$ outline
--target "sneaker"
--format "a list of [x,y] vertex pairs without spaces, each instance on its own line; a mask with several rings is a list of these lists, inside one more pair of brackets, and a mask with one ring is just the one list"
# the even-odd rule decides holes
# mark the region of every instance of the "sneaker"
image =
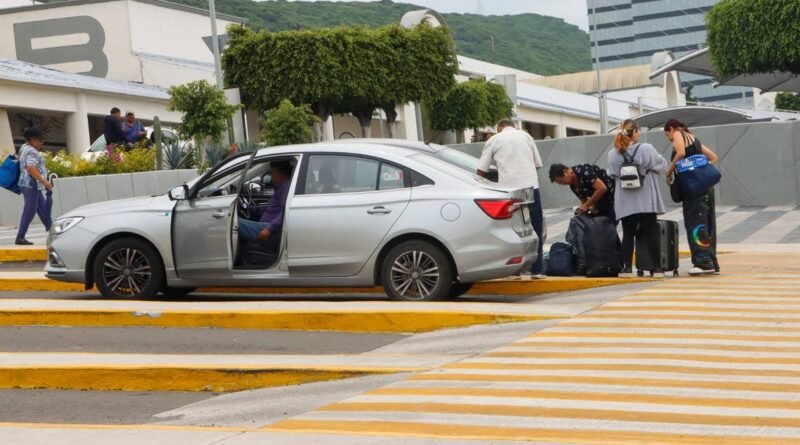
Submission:
[[689,270],[689,275],[694,276],[715,274],[717,272],[713,269],[707,269],[709,270],[698,268],[700,267],[693,267],[693,268]]
[[15,245],[32,245],[35,244],[25,239],[16,239],[15,241]]
[[618,274],[619,279],[620,278],[633,278],[634,276],[634,274],[632,272],[628,271],[624,271]]
[[531,280],[537,280],[546,279],[547,277],[546,275],[542,274],[531,274],[529,276]]

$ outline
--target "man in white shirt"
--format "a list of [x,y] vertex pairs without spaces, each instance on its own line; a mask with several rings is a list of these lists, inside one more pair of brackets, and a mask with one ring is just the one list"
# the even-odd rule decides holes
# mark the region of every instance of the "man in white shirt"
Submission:
[[491,138],[485,145],[478,166],[477,175],[485,177],[493,163],[498,169],[498,184],[504,187],[515,188],[533,188],[533,202],[530,206],[531,217],[534,229],[539,238],[538,257],[531,270],[534,277],[539,278],[543,276],[543,242],[542,238],[543,220],[543,213],[540,195],[537,169],[543,166],[539,151],[533,138],[527,132],[516,129],[513,122],[507,118],[499,122],[497,126],[498,133]]

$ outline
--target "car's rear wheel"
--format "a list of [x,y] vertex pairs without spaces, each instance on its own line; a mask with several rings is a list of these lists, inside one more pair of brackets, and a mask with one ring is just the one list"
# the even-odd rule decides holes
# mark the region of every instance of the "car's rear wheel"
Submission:
[[453,286],[454,272],[446,255],[438,246],[426,241],[406,241],[392,248],[386,256],[381,267],[381,281],[387,295],[394,300],[409,301],[437,301],[447,298]]
[[467,293],[473,287],[474,283],[457,283],[453,285],[451,290],[447,298],[450,299],[454,299],[459,297]]
[[102,247],[98,253],[93,266],[93,274],[98,288],[103,296],[107,298],[122,298],[133,299],[153,297],[164,288],[164,272],[160,257],[153,247],[143,241],[133,238],[122,238],[113,241]]

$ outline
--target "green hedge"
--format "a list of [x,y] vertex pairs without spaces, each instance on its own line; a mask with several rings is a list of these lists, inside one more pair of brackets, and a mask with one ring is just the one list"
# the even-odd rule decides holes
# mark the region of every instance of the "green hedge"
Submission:
[[711,9],[706,18],[708,29],[707,43],[717,74],[723,78],[742,74],[782,71],[800,74],[800,0],[723,0]]

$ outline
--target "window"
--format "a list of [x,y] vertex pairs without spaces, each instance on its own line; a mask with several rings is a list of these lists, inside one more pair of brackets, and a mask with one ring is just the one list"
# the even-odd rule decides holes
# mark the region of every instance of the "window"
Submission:
[[405,187],[405,173],[402,168],[376,160],[355,156],[327,155],[312,155],[309,160],[308,168],[305,181],[305,194],[316,194],[353,193],[381,190],[391,190]]
[[427,177],[417,172],[412,170],[411,173],[411,187],[419,187],[427,185],[435,185],[434,181]]
[[404,188],[405,184],[404,170],[402,169],[386,163],[382,163],[378,189],[381,190],[391,190]]
[[94,143],[91,146],[89,150],[91,152],[105,152],[106,150],[106,140],[104,135],[102,135],[96,139]]
[[241,156],[231,160],[222,168],[207,179],[204,179],[197,192],[195,197],[202,198],[238,194],[237,185],[241,177],[242,171],[249,160],[251,156]]

